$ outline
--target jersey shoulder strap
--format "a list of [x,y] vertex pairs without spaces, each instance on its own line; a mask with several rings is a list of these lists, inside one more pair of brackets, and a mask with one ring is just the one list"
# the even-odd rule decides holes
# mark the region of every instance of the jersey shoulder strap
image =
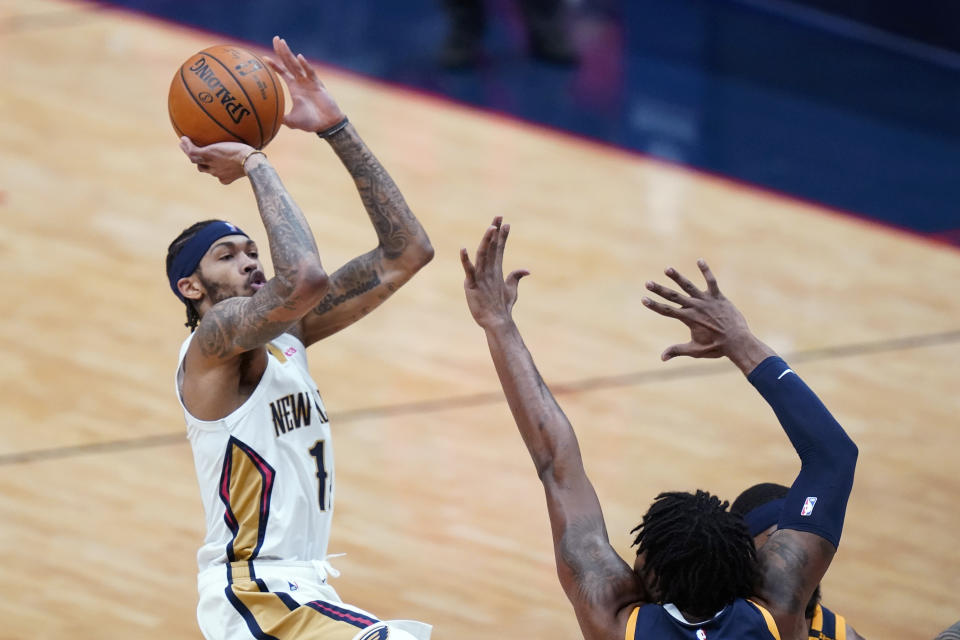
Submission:
[[747,602],[758,610],[758,611],[763,617],[767,625],[768,630],[773,638],[776,640],[781,640],[778,628],[772,614],[764,607],[752,599],[748,599]]
[[625,640],[641,640],[636,637],[636,629],[638,614],[639,616],[640,606],[635,606],[631,613],[626,624],[625,633]]
[[819,604],[815,608],[813,618],[810,625],[809,638],[812,640],[846,640],[846,622],[844,617],[836,614],[827,608]]

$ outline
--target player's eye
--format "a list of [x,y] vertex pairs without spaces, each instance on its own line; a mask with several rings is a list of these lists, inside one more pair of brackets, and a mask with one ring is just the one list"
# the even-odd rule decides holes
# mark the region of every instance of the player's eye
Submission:
[[250,251],[252,252],[248,252],[249,257],[253,259],[257,259],[259,254],[255,251]]
[[225,254],[218,259],[222,261],[232,259],[232,254]]

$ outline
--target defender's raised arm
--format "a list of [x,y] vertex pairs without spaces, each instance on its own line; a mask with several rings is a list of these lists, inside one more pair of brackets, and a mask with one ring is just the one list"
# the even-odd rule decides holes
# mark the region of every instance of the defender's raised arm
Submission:
[[575,610],[581,630],[587,639],[622,638],[630,611],[643,600],[643,588],[636,575],[610,545],[600,505],[596,493],[585,472],[577,440],[572,427],[540,375],[512,317],[519,279],[529,274],[524,270],[514,271],[504,280],[502,266],[504,248],[510,227],[497,217],[483,235],[474,263],[470,261],[466,249],[461,249],[461,260],[465,273],[464,287],[469,308],[474,319],[485,331],[489,349],[502,387],[518,428],[532,458],[546,495],[559,579]]
[[805,605],[829,566],[839,542],[847,502],[852,486],[858,449],[823,404],[786,363],[751,333],[741,313],[720,291],[717,282],[705,261],[701,260],[698,265],[707,283],[707,290],[702,291],[674,269],[665,272],[687,295],[653,282],[646,283],[648,289],[676,305],[672,306],[644,297],[643,304],[659,314],[680,320],[691,330],[691,341],[669,347],[662,356],[665,361],[680,354],[698,358],[726,356],[735,363],[772,407],[801,460],[801,470],[788,493],[777,530],[759,551],[762,577],[757,596],[770,609],[784,638],[806,637]]

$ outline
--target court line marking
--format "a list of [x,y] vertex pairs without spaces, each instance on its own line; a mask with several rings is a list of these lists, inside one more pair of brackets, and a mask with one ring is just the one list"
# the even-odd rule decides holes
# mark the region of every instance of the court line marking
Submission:
[[[716,361],[707,363],[692,363],[667,369],[647,370],[624,374],[586,378],[570,383],[550,383],[554,395],[559,396],[680,379],[687,379],[735,373],[736,369],[728,362]],[[927,334],[803,350],[784,355],[784,359],[793,363],[827,361],[856,356],[878,354],[960,342],[960,329],[937,333]],[[187,443],[185,430],[174,433],[160,434],[129,439],[25,451],[0,455],[0,466],[5,466],[103,453],[111,453]],[[466,408],[505,402],[502,391],[496,391],[349,410],[330,414],[335,424],[347,423],[367,419],[426,413]]]

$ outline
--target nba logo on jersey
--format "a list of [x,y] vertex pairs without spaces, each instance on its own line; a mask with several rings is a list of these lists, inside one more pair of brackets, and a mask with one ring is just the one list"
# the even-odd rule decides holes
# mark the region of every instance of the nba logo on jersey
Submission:
[[699,629],[696,633],[696,637],[700,640],[706,640],[707,636],[707,635],[703,629]]
[[810,516],[812,513],[818,497],[807,497],[804,504],[801,512],[801,516]]
[[292,581],[288,581],[289,590],[292,591],[297,591],[299,588],[298,583]]

